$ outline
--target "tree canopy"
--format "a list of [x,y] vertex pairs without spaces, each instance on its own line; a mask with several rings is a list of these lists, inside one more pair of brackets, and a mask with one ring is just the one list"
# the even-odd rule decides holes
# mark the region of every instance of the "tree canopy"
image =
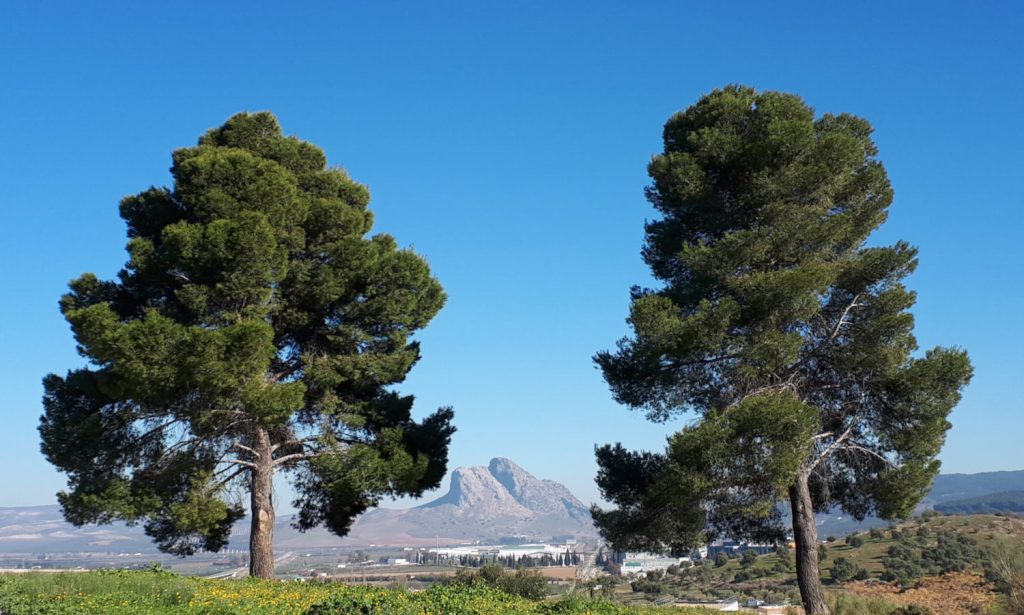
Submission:
[[120,212],[127,225],[129,260],[115,280],[106,281],[87,273],[72,281],[60,304],[88,367],[45,378],[45,411],[40,426],[43,453],[68,476],[68,489],[58,495],[65,517],[74,524],[140,520],[161,549],[178,555],[224,547],[233,523],[244,515],[240,492],[249,492],[255,533],[272,532],[271,478],[276,470],[291,470],[297,492],[298,524],[303,530],[321,524],[343,536],[355,518],[385,495],[417,495],[438,485],[446,470],[453,412],[446,407],[418,422],[411,417],[413,397],[394,391],[421,356],[419,344],[411,337],[439,312],[447,297],[423,259],[385,234],[369,235],[373,223],[368,190],[328,164],[322,151],[310,143],[285,136],[271,113],[241,113],[201,137],[197,145],[173,152],[172,188],[151,188],[121,201]]
[[925,494],[940,464],[936,458],[950,424],[947,418],[971,376],[972,368],[963,349],[939,347],[920,353],[912,332],[914,295],[903,283],[917,266],[917,250],[903,241],[887,247],[866,244],[870,233],[885,221],[893,193],[866,120],[847,114],[816,114],[796,95],[731,86],[705,96],[664,125],[664,152],[651,159],[646,197],[661,216],[647,224],[643,255],[660,287],[633,287],[629,319],[633,334],[594,358],[617,400],[657,421],[692,412],[697,420],[670,437],[665,452],[635,452],[614,444],[597,449],[599,487],[615,509],[592,511],[602,534],[617,546],[634,550],[680,550],[718,535],[777,542],[785,536],[778,501],[791,502],[805,606],[810,613],[827,612],[808,553],[816,539],[812,512],[838,507],[857,518],[872,514],[887,518],[906,517]]

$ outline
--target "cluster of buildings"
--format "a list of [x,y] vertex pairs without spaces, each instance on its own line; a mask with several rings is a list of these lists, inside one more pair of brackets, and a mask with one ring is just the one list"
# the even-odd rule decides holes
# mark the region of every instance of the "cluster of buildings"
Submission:
[[628,552],[619,554],[616,560],[620,563],[622,575],[631,575],[642,574],[652,571],[663,571],[674,565],[685,565],[701,559],[713,558],[721,553],[732,556],[751,550],[761,555],[773,552],[775,545],[749,543],[729,539],[712,541],[708,546],[694,549],[688,555],[675,557],[666,555],[638,552]]
[[486,558],[513,558],[517,560],[524,558],[540,559],[545,556],[554,557],[575,551],[576,541],[572,540],[562,544],[530,544],[508,545],[475,545],[431,548],[428,552],[437,554],[442,557],[457,559],[464,556]]

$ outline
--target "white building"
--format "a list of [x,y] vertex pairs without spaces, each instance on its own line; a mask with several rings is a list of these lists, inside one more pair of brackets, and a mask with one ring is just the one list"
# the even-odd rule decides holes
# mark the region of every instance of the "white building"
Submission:
[[631,553],[627,552],[624,557],[621,563],[621,571],[623,575],[641,574],[652,571],[663,571],[674,565],[681,565],[691,562],[691,558],[687,557],[673,557],[648,553]]

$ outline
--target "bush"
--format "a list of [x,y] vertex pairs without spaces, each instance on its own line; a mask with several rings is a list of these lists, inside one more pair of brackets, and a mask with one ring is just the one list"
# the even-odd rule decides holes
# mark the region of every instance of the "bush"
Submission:
[[882,529],[878,528],[871,528],[869,531],[869,537],[876,540],[885,539],[885,533]]
[[884,571],[881,578],[887,581],[895,581],[904,587],[909,587],[924,573],[919,563],[919,556],[914,550],[903,544],[897,544],[889,548],[887,556],[883,560]]
[[922,556],[922,563],[932,574],[941,574],[951,572],[956,572],[979,566],[984,560],[983,552],[977,542],[971,537],[951,531],[945,531],[938,534],[937,545],[933,548],[925,550]]
[[483,566],[476,572],[471,572],[464,569],[458,571],[456,575],[452,580],[453,585],[482,586],[498,589],[508,594],[534,600],[542,599],[546,595],[547,581],[538,571],[528,571],[522,568],[517,569],[514,573],[510,573],[502,566],[498,564],[488,564]]
[[649,594],[660,594],[663,590],[662,584],[656,581],[645,578],[640,578],[631,582],[631,589],[635,592]]
[[985,566],[985,573],[986,579],[993,583],[997,591],[1005,594],[1006,612],[1010,615],[1024,615],[1024,545],[1016,544],[998,543],[992,549],[988,560]]
[[728,563],[729,559],[727,555],[723,552],[719,552],[715,557],[714,562],[715,567],[723,567]]
[[848,535],[845,539],[846,544],[853,548],[858,548],[862,546],[864,542],[863,538],[858,534],[855,533]]
[[837,557],[833,563],[830,573],[832,579],[837,582],[844,582],[852,580],[858,572],[858,567],[854,562],[844,557]]
[[753,550],[747,550],[742,554],[741,561],[741,566],[748,567],[756,563],[758,556],[757,552]]

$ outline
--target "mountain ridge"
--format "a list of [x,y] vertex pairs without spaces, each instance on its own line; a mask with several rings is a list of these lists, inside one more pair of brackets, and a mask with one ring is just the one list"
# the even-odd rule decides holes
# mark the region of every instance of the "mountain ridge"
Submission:
[[[596,536],[588,509],[561,483],[535,477],[509,459],[497,457],[486,466],[458,468],[453,471],[448,492],[433,500],[408,509],[376,508],[359,517],[349,536],[341,539],[320,527],[301,534],[290,526],[293,514],[279,513],[274,543],[280,548],[299,549],[326,546],[402,545],[406,546],[444,544],[512,537],[541,539],[559,536]],[[64,520],[57,504],[0,508],[0,552],[113,551],[155,552],[155,548],[140,526],[129,526],[120,522],[108,525],[75,527]],[[1024,470],[962,474],[944,474],[937,477],[923,505],[930,507],[943,503],[1024,489]],[[843,533],[869,525],[887,523],[876,519],[857,522],[836,513],[819,515],[819,532]],[[247,517],[236,523],[229,547],[247,549],[249,522]]]

